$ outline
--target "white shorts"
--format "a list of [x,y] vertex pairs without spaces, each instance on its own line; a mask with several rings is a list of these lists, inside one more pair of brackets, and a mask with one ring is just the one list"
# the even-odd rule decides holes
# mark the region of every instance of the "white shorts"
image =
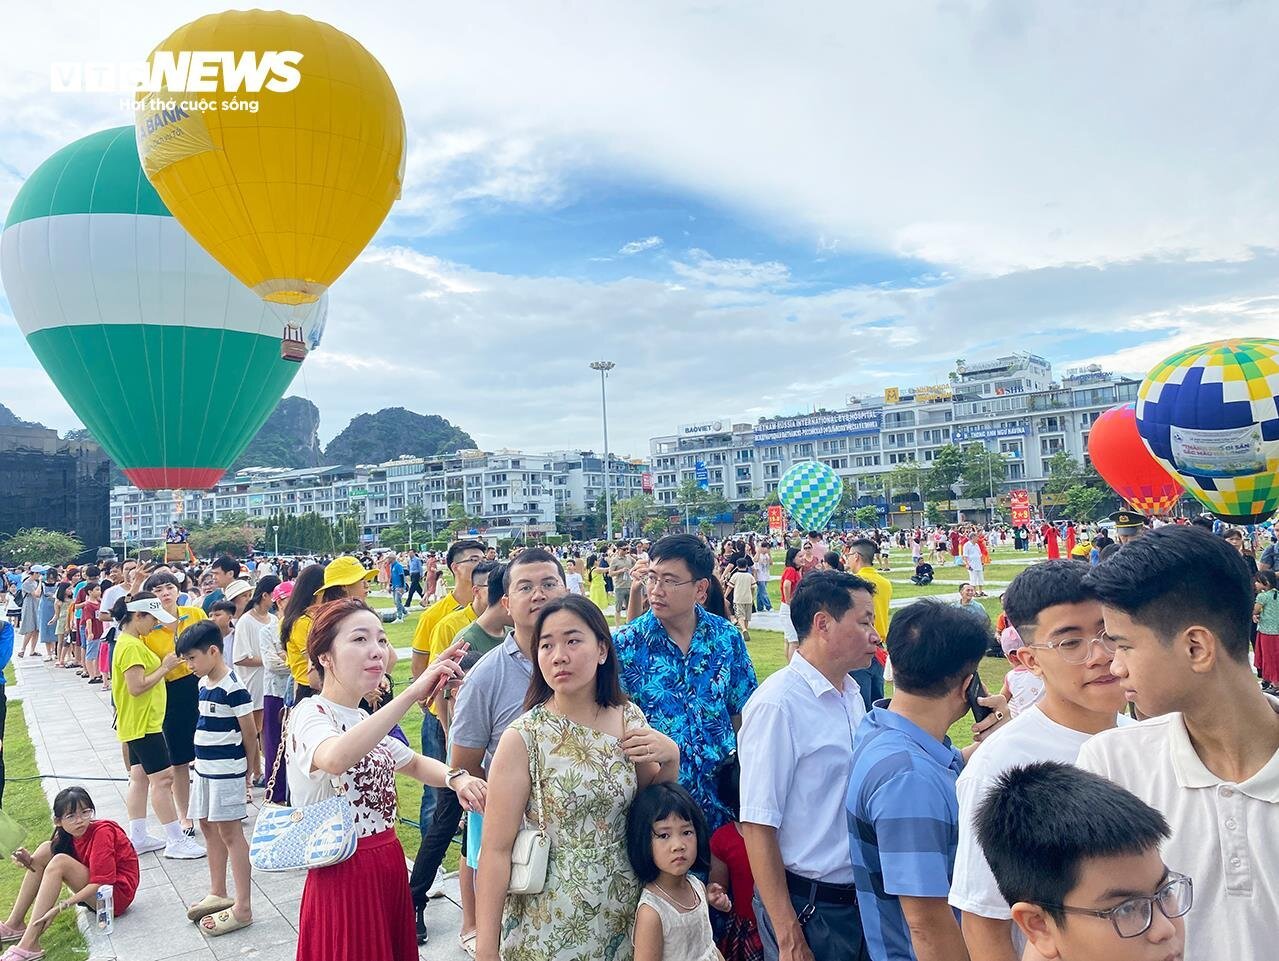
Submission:
[[246,790],[247,785],[244,777],[219,778],[207,778],[193,772],[188,814],[190,820],[230,821],[247,819]]
[[985,582],[984,577],[984,569],[969,569],[969,583],[974,586],[984,586]]
[[796,629],[791,618],[789,605],[785,603],[780,605],[779,612],[782,624],[782,629],[785,641],[791,643],[798,643],[798,637]]

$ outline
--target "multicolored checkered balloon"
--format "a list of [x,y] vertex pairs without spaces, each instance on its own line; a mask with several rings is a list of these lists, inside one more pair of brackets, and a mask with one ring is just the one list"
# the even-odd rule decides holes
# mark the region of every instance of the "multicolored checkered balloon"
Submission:
[[821,462],[812,461],[795,464],[783,475],[778,488],[779,499],[789,515],[793,524],[803,530],[810,531],[824,530],[840,500],[843,488],[842,481],[832,468]]
[[1203,344],[1178,352],[1153,367],[1139,388],[1136,412],[1138,431],[1154,457],[1218,518],[1233,523],[1259,523],[1275,513],[1279,504],[1279,341],[1268,339],[1237,339]]

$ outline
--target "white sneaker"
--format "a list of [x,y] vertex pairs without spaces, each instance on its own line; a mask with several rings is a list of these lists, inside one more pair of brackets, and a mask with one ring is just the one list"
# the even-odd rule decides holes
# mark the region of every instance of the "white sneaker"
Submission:
[[192,838],[184,837],[179,840],[170,841],[165,845],[164,856],[171,859],[198,859],[206,856],[206,849]]
[[156,851],[165,848],[167,842],[163,839],[155,836],[148,833],[140,839],[130,839],[136,853],[140,855],[146,853]]
[[433,885],[428,889],[427,896],[430,900],[444,896],[444,872],[442,867],[437,870]]

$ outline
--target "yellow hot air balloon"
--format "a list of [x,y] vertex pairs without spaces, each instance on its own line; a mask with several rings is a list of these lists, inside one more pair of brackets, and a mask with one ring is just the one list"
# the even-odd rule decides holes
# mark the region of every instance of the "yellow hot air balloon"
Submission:
[[316,301],[369,242],[399,195],[404,173],[406,137],[400,101],[381,63],[354,39],[326,23],[279,11],[251,10],[207,15],[178,29],[150,54],[150,83],[137,94],[136,129],[139,154],[148,178],[175,218],[228,271],[267,301],[292,305]]

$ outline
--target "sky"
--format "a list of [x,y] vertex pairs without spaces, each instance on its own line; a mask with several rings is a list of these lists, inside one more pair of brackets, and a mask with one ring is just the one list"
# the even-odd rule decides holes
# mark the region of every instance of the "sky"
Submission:
[[[409,145],[404,194],[364,253],[333,286],[325,338],[289,389],[319,405],[326,442],[356,414],[394,405],[447,417],[487,449],[601,448],[599,358],[618,364],[607,380],[610,448],[644,456],[649,438],[704,419],[745,420],[843,406],[848,395],[943,381],[954,363],[1025,349],[1048,357],[1057,373],[1091,362],[1136,377],[1177,348],[1230,336],[1274,336],[1279,329],[1278,60],[1272,55],[1279,5],[1263,2],[993,0],[881,3],[558,0],[536,3],[297,3],[288,6],[351,33],[385,65],[404,106]],[[7,57],[0,67],[0,211],[7,210],[24,178],[57,148],[92,131],[131,121],[115,95],[52,93],[52,62],[140,60],[178,25],[226,5],[173,2],[145,16],[122,4],[57,1],[58,17],[32,5],[6,9]],[[79,424],[26,347],[7,300],[0,296],[0,400],[20,416],[63,430]]]

